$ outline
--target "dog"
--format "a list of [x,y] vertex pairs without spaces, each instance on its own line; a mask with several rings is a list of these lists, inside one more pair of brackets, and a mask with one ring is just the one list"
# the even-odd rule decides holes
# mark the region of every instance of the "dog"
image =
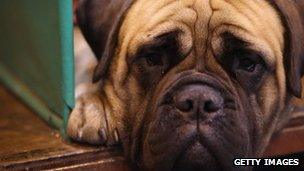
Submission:
[[[76,100],[76,105],[71,114],[68,122],[67,133],[74,140],[93,144],[110,145],[121,142],[126,159],[142,170],[234,170],[233,159],[255,157],[261,156],[271,137],[283,128],[290,118],[293,107],[291,102],[293,98],[302,96],[301,80],[304,70],[304,35],[303,30],[304,2],[299,0],[143,0],[81,0],[77,12],[77,20],[84,36],[99,61],[92,75],[93,81],[98,88],[86,87]],[[237,168],[241,170],[249,168]]]

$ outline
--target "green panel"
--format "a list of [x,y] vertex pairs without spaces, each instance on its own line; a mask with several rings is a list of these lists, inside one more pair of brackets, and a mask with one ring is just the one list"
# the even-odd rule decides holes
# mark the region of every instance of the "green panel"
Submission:
[[75,83],[74,80],[74,65],[73,42],[74,44],[73,37],[73,19],[72,0],[58,0],[59,4],[60,24],[61,47],[62,65],[63,70],[62,74],[63,78],[62,88],[62,92],[65,104],[64,107],[63,111],[62,111],[64,115],[63,118],[64,128],[63,132],[64,131],[66,127],[68,119],[68,114],[70,113],[70,109],[74,107],[74,95],[75,91],[74,88]]
[[[65,124],[67,119],[69,110],[74,104],[74,92],[73,49],[72,0],[2,0],[0,7],[0,19],[1,23],[0,32],[0,63],[1,71],[0,76],[5,83],[23,97],[26,94],[32,94],[30,98],[23,98],[28,101],[38,101],[45,106],[49,113],[56,116]],[[37,110],[42,106],[33,105],[29,103],[41,116],[45,116],[46,110]],[[12,85],[17,82],[22,85],[23,89],[28,89],[31,93],[25,93],[28,91],[16,91],[16,85]]]

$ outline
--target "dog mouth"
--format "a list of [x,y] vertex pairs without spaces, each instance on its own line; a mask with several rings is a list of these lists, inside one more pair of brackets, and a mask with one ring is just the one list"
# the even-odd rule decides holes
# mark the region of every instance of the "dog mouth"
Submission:
[[[248,124],[246,114],[236,107],[236,103],[233,99],[231,93],[226,91],[224,88],[213,80],[206,79],[200,75],[194,75],[194,77],[189,76],[174,84],[160,99],[153,116],[147,127],[148,128],[143,141],[143,162],[145,167],[149,170],[224,170],[233,169],[233,158],[238,157],[244,157],[250,155],[251,148]],[[167,94],[175,95],[176,98],[170,101],[166,100]],[[212,102],[214,106],[207,106]],[[226,101],[229,96],[229,102]]]
[[189,146],[186,150],[182,152],[176,160],[173,166],[173,170],[181,171],[184,170],[194,170],[192,171],[199,170],[223,170],[223,169],[217,159],[211,151],[207,148],[200,142],[196,140],[191,144]]
[[153,133],[149,135],[144,144],[144,157],[145,167],[149,170],[233,170],[233,158],[238,157],[243,157],[248,155],[248,138],[243,132],[247,130],[240,130],[239,133],[235,132],[238,136],[236,140],[217,133],[217,129],[208,125],[201,125],[198,131],[196,126],[190,124],[188,125],[184,125],[174,131],[168,129],[168,132],[163,132],[157,135]]

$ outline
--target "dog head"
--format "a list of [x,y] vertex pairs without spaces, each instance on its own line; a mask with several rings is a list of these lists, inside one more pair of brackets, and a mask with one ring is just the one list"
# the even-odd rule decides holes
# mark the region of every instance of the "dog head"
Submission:
[[290,97],[295,96],[299,97],[301,93],[301,77],[303,73],[303,28],[300,11],[301,5],[294,1],[276,0],[269,1],[241,0],[230,1],[218,0],[203,1],[199,0],[183,0],[179,1],[163,0],[158,1],[148,0],[86,0],[82,0],[78,12],[78,18],[82,31],[100,62],[95,70],[94,81],[102,81],[108,103],[119,123],[119,129],[126,156],[142,168],[154,170],[187,169],[208,169],[231,168],[233,157],[249,157],[261,155],[270,138],[282,120],[286,120]]

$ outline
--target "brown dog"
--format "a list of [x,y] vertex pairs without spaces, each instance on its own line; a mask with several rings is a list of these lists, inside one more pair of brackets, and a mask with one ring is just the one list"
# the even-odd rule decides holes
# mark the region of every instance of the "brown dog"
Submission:
[[233,169],[233,157],[259,157],[267,145],[271,136],[287,122],[291,111],[290,99],[294,96],[301,97],[301,78],[303,74],[304,56],[304,37],[303,28],[304,8],[303,1],[281,0],[153,0],[82,0],[78,12],[78,21],[86,39],[99,60],[94,76],[94,82],[100,81],[100,88],[97,92],[85,93],[77,99],[76,106],[71,114],[68,125],[68,133],[73,139],[94,144],[111,144],[118,141],[118,134],[123,146],[126,157],[142,169],[153,170],[220,169],[229,170]]

